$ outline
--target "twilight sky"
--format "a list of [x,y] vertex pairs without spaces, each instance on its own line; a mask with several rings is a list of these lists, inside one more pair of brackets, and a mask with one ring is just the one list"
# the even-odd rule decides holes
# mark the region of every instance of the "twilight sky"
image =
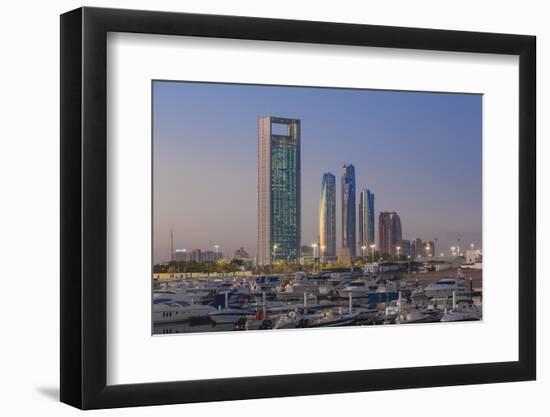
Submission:
[[340,180],[342,165],[351,163],[355,165],[356,175],[357,203],[361,188],[368,188],[375,193],[375,229],[380,211],[395,210],[401,217],[404,239],[438,239],[437,252],[447,251],[461,237],[461,246],[481,245],[482,217],[482,95],[476,95],[243,85],[153,81],[153,254],[155,263],[170,260],[170,228],[174,230],[174,248],[213,250],[214,244],[219,244],[223,253],[231,256],[242,245],[252,257],[256,255],[257,218],[257,118],[266,115],[301,119],[302,193],[302,244],[311,244],[317,240],[321,175],[328,170],[337,177],[337,246],[340,246]]

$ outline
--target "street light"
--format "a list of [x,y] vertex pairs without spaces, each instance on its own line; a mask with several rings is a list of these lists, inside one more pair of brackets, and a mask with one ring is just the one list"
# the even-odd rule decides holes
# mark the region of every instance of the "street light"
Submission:
[[316,243],[312,243],[314,244],[311,244],[311,246],[313,249],[313,256],[315,260],[316,257],[316,250],[318,245]]
[[272,263],[276,262],[275,261],[276,251],[278,249],[278,245],[276,244],[273,245],[272,254]]
[[367,248],[367,246],[363,245],[362,247],[361,245],[362,253],[362,257],[365,258],[365,251]]
[[315,270],[316,272],[316,265],[317,263],[316,258],[317,260],[316,254],[316,250],[318,246],[317,243],[314,243],[310,245],[313,249],[314,272]]
[[452,255],[455,256],[456,256],[456,247],[454,246],[452,246],[450,247]]
[[220,259],[219,258],[219,253],[220,245],[216,244],[214,245],[216,256],[216,260]]
[[376,246],[375,244],[371,244],[370,246],[371,250],[371,260],[374,264],[374,250]]
[[407,255],[408,263],[408,280],[410,280],[411,268],[411,256],[409,255]]
[[400,246],[396,246],[397,256],[397,260],[399,260],[401,247]]

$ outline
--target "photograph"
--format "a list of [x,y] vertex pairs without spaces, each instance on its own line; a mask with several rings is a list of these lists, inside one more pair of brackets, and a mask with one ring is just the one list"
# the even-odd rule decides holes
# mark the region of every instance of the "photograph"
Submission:
[[482,319],[482,94],[430,92],[152,80],[153,207],[152,332],[157,335],[246,330],[302,329],[328,327],[478,321]]

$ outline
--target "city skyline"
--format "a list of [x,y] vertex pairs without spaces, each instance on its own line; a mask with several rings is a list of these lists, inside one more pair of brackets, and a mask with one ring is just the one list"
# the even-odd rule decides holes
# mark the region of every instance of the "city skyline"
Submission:
[[[344,164],[354,164],[357,170],[356,183],[360,190],[367,186],[376,194],[378,212],[394,210],[403,214],[404,227],[403,236],[411,240],[417,237],[430,240],[437,237],[442,249],[459,239],[481,245],[481,97],[470,95],[281,87],[163,82],[154,82],[154,262],[170,260],[168,232],[174,228],[175,248],[211,248],[219,244],[228,255],[241,246],[256,257],[257,164],[258,119],[268,113],[301,120],[304,131],[301,141],[303,174],[301,183],[302,195],[296,202],[304,207],[296,221],[301,223],[301,243],[306,245],[319,241],[319,184],[324,172],[339,172]],[[205,124],[203,117],[213,111],[218,123]],[[322,117],[335,103],[343,105],[345,110],[332,110],[331,117]],[[415,141],[419,155],[411,154],[410,145]],[[393,119],[400,121],[402,129],[396,131]],[[362,118],[348,112],[361,110]],[[417,180],[416,195],[410,179]],[[387,148],[395,148],[389,159]],[[339,243],[341,228],[336,234]],[[240,212],[230,206],[238,205]],[[251,124],[255,134],[251,138]]]

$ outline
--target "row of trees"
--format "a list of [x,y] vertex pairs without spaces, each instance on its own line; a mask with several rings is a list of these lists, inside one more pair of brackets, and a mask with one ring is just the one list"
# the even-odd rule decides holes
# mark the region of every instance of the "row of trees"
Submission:
[[236,259],[229,261],[221,259],[216,262],[179,261],[175,261],[164,264],[158,264],[154,266],[154,273],[203,273],[207,274],[214,273],[233,274],[242,269],[243,265],[242,260]]
[[[221,259],[216,262],[176,261],[163,264],[158,264],[154,266],[154,273],[202,273],[207,275],[212,273],[233,274],[244,269],[251,269],[255,272],[271,273],[275,274],[297,272],[297,271],[312,272],[322,269],[329,269],[350,267],[350,265],[337,261],[325,263],[316,258],[315,261],[302,265],[298,263],[288,262],[284,260],[278,260],[272,265],[260,268],[247,265],[240,259],[234,259],[230,261]],[[375,253],[374,261],[408,261],[407,256],[403,255],[399,257],[383,254],[380,255]],[[353,267],[361,267],[368,263],[372,262],[372,257],[366,257],[362,258],[356,258],[353,263]]]

